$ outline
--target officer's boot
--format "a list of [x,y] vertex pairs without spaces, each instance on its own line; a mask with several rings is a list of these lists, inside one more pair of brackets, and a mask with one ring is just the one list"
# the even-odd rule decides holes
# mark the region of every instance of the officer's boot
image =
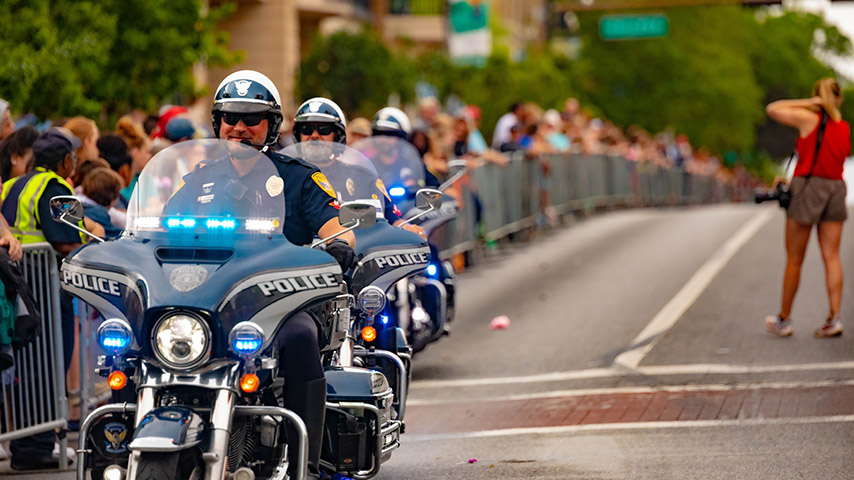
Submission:
[[[307,470],[308,478],[313,479],[320,478],[319,462],[323,438],[325,413],[326,393],[326,377],[306,382],[302,382],[285,385],[285,392],[284,407],[298,414],[306,425],[308,436],[308,466]],[[289,443],[288,450],[288,459],[289,465],[288,472],[289,478],[293,479],[298,458],[296,441],[297,435],[296,431],[288,422],[287,435]]]

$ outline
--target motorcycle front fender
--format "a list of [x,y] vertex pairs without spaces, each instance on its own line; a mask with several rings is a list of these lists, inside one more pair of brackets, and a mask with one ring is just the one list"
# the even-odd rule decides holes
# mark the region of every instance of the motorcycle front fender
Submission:
[[194,411],[188,407],[157,407],[145,415],[134,432],[133,439],[127,446],[131,451],[146,452],[169,452],[183,450],[199,444],[208,436],[208,427],[204,420]]

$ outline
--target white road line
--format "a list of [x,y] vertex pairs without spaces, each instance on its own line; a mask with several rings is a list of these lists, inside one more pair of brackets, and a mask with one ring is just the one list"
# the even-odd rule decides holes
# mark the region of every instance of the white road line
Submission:
[[598,395],[641,394],[667,392],[671,393],[692,392],[717,392],[744,391],[764,389],[774,390],[784,389],[837,387],[854,385],[854,380],[837,381],[827,380],[828,381],[805,382],[744,383],[733,384],[666,385],[654,387],[622,387],[563,390],[524,394],[499,396],[492,395],[478,399],[469,395],[464,398],[427,400],[409,399],[406,404],[411,407],[470,403],[483,403],[513,401]]
[[656,430],[682,428],[759,426],[846,423],[854,422],[854,415],[837,415],[835,416],[783,418],[766,419],[762,418],[721,420],[674,421],[597,424],[505,429],[443,434],[405,436],[406,442],[431,441],[442,441],[464,439],[526,435],[559,434],[591,432],[607,432],[619,430]]
[[532,383],[541,383],[585,379],[622,377],[633,375],[664,376],[672,375],[711,374],[737,374],[782,373],[804,371],[839,370],[854,369],[854,361],[839,362],[778,365],[749,365],[703,364],[653,366],[638,367],[630,371],[618,368],[602,368],[557,372],[525,376],[481,378],[469,378],[446,380],[422,380],[412,382],[410,386],[413,390],[487,386]]
[[633,349],[622,353],[615,359],[614,363],[625,368],[636,369],[642,360],[668,330],[672,328],[685,312],[705,290],[714,278],[743,246],[777,213],[776,209],[763,209],[752,217],[719,249],[711,256],[689,280],[677,294],[672,298],[633,341],[631,345],[638,345]]

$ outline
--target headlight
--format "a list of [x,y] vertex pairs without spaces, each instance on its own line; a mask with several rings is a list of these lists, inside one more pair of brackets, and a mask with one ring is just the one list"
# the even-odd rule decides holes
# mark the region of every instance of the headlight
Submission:
[[156,356],[159,360],[169,366],[183,368],[191,367],[203,360],[209,353],[209,334],[207,325],[202,320],[187,314],[173,314],[165,317],[158,322],[153,331],[153,349]]
[[229,343],[233,351],[238,354],[249,355],[256,353],[261,349],[264,341],[264,334],[262,329],[257,324],[247,321],[239,323],[233,327],[229,336]]
[[385,292],[377,286],[367,286],[361,290],[358,296],[358,302],[361,309],[369,315],[374,315],[382,311],[386,303]]
[[99,342],[103,348],[114,355],[118,355],[125,352],[131,345],[133,337],[131,328],[126,321],[118,319],[108,319],[101,323],[98,329],[98,334]]

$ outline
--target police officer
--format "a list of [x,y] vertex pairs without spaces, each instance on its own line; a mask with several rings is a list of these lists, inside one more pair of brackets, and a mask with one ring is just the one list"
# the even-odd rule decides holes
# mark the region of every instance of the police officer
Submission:
[[[238,142],[252,146],[271,158],[284,182],[284,196],[286,204],[285,235],[293,244],[302,245],[309,243],[315,235],[325,238],[344,229],[337,219],[336,199],[324,188],[328,183],[320,171],[308,163],[276,153],[269,148],[276,143],[283,118],[279,93],[270,79],[256,71],[245,70],[233,73],[226,77],[217,88],[212,111],[212,126],[217,138]],[[326,393],[326,382],[320,359],[318,326],[311,316],[303,312],[292,317],[285,323],[280,332],[280,368],[285,379],[284,406],[300,415],[306,425],[309,436],[309,475],[319,477],[319,463],[324,425]],[[326,246],[326,251],[340,263],[344,271],[353,263],[354,234],[348,232]],[[297,448],[288,448],[289,464],[293,469],[297,459]],[[288,427],[289,438],[295,438],[296,432]]]
[[[393,107],[385,107],[377,112],[374,117],[372,123],[372,132],[374,136],[389,136],[399,138],[408,141],[412,133],[409,118],[404,112],[397,108]],[[435,175],[427,169],[426,163],[424,166],[424,185],[420,185],[434,188],[436,188],[442,184]],[[394,158],[390,159],[394,164]]]
[[[293,135],[296,143],[312,141],[336,142],[346,146],[346,118],[343,112],[335,102],[329,99],[321,97],[315,97],[304,102],[298,109],[294,119]],[[358,171],[350,167],[344,167],[331,156],[328,163],[318,165],[326,172],[331,172],[343,168],[349,169],[351,173],[356,174],[355,178],[348,178],[348,183],[352,179],[352,185],[347,184],[343,185],[343,189],[355,191],[365,187],[365,182],[371,182],[367,187],[374,187],[373,173],[363,175],[359,178]],[[403,222],[399,209],[392,202],[385,190],[385,186],[380,182],[375,185],[384,195],[384,214],[387,221],[395,226]],[[426,239],[423,228],[416,225],[405,225],[401,228],[415,233]],[[330,173],[334,177],[344,178],[345,175],[334,175]]]

